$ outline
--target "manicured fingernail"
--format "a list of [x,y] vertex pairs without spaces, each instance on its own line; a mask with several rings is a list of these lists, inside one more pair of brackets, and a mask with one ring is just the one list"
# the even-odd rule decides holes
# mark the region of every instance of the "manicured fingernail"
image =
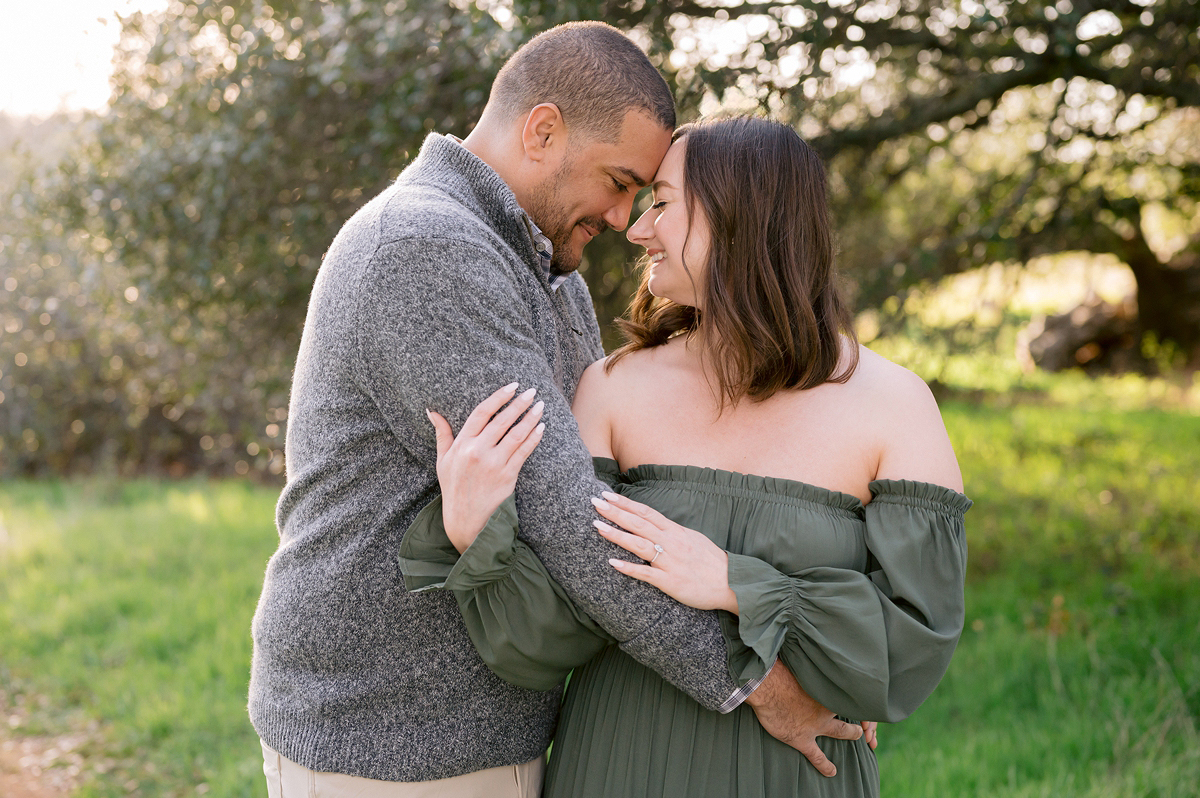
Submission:
[[518,382],[513,382],[500,389],[506,392],[511,392],[515,391],[519,384]]
[[521,394],[520,399],[529,399],[533,397],[536,393],[536,388],[530,388]]
[[539,435],[543,433],[546,426],[544,422],[541,423],[535,428],[534,433]]
[[618,559],[614,558],[608,560],[609,564],[615,568],[619,570],[623,570],[627,565],[625,561]]
[[608,502],[596,497],[592,497],[591,500],[594,506],[600,509],[607,509],[609,506]]
[[425,412],[426,414],[428,419],[432,422],[432,413],[430,409],[426,407]]
[[544,408],[544,401],[539,400],[537,403],[535,403],[531,409],[532,412],[540,414]]
[[616,500],[620,498],[619,495],[609,491],[605,491],[601,493],[606,500],[612,501]]

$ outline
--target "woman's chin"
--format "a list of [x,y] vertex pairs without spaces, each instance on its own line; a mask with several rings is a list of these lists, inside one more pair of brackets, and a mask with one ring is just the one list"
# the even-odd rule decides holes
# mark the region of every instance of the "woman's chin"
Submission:
[[694,297],[683,292],[673,292],[669,288],[665,288],[660,284],[656,286],[653,276],[646,284],[647,291],[654,297],[670,301],[682,306],[692,307],[696,307],[696,303]]
[[657,298],[666,299],[673,301],[677,301],[677,299],[670,290],[670,287],[660,278],[656,275],[652,273],[649,277],[646,283],[646,287],[650,294]]

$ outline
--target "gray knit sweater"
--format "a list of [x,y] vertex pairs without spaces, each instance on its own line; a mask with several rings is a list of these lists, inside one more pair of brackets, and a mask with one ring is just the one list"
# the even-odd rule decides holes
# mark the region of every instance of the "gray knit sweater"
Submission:
[[295,370],[287,435],[287,482],[277,508],[280,547],[270,561],[253,625],[254,651],[249,700],[250,719],[266,744],[309,768],[387,780],[422,781],[527,761],[545,751],[554,727],[560,691],[535,692],[508,685],[488,670],[472,647],[453,597],[447,592],[406,593],[396,558],[401,537],[416,513],[437,494],[435,439],[424,409],[436,409],[457,429],[479,401],[509,381],[536,388],[545,403],[545,437],[522,471],[516,490],[522,535],[575,602],[621,642],[624,649],[712,709],[734,691],[716,614],[696,611],[614,571],[606,561],[616,550],[595,534],[590,498],[601,490],[569,409],[581,371],[603,353],[587,288],[577,274],[551,293],[514,195],[493,170],[460,145],[434,134],[395,183],[358,212],[335,238],[315,281]]

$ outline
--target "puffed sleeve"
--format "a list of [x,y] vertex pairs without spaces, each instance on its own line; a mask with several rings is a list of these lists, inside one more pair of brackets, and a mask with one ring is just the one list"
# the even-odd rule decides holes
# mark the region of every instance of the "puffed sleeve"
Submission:
[[738,598],[739,616],[722,613],[731,645],[734,676],[744,680],[757,677],[780,656],[806,691],[823,705],[846,718],[895,722],[911,714],[930,694],[944,674],[963,628],[966,545],[963,518],[972,501],[954,491],[933,484],[896,480],[878,480],[871,483],[872,501],[865,506],[867,546],[871,555],[867,573],[819,566],[788,574],[757,558],[729,553],[729,583]]
[[[514,496],[504,500],[475,540],[461,556],[447,538],[442,521],[442,505],[440,496],[422,509],[406,533],[400,548],[400,562],[407,590],[448,589],[454,594],[473,644],[488,667],[507,682],[529,689],[550,690],[561,684],[571,670],[594,656],[616,640],[574,605],[530,548],[517,538],[518,518]],[[597,475],[611,486],[616,478],[615,462],[597,459]]]

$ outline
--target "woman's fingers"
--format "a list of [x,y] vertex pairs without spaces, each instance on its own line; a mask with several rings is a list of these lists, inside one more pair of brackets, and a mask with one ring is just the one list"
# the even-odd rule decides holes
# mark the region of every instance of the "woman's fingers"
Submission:
[[496,446],[510,429],[530,407],[536,395],[536,388],[530,388],[513,398],[511,402],[496,413],[486,425],[479,435],[480,441],[491,446]]
[[505,460],[510,462],[515,453],[538,425],[541,420],[544,408],[544,402],[538,401],[514,424],[509,427],[497,445]]
[[435,430],[435,434],[437,451],[437,458],[438,462],[442,461],[454,440],[454,435],[451,427],[444,417],[434,411],[426,409],[427,415]]
[[480,403],[471,413],[464,424],[460,434],[470,437],[477,436],[485,427],[489,421],[512,397],[519,383],[513,382],[499,389]]
[[646,536],[658,530],[665,530],[672,522],[648,506],[611,492],[606,491],[602,493],[603,499],[592,499],[593,503],[601,515],[615,524],[629,531]]
[[654,548],[654,543],[646,538],[620,530],[601,521],[593,521],[594,526],[598,529],[600,535],[611,542],[644,560],[652,560],[656,552]]
[[507,464],[518,472],[525,461],[540,442],[544,433],[545,423],[538,423],[534,428],[522,441],[510,457]]
[[653,568],[648,565],[633,563],[619,559],[613,558],[609,560],[609,564],[621,573],[649,584],[669,594],[665,587],[664,581],[667,577],[666,572]]

